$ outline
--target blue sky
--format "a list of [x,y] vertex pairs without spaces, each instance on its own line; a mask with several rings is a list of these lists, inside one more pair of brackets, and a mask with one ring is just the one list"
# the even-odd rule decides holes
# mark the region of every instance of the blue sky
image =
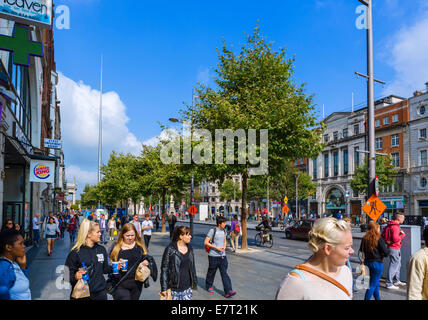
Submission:
[[[63,133],[63,142],[67,166],[73,167],[67,175],[77,175],[78,185],[92,182],[97,168],[96,145],[87,143],[87,149],[79,147],[77,135],[87,130],[93,139],[96,122],[96,96],[100,86],[100,55],[104,55],[104,93],[112,111],[107,117],[119,119],[120,127],[103,127],[106,135],[121,131],[128,142],[125,147],[118,141],[106,141],[103,157],[105,161],[112,149],[128,152],[140,141],[146,141],[160,134],[158,122],[167,123],[169,117],[177,116],[184,102],[190,104],[193,86],[199,81],[212,85],[213,70],[217,63],[217,48],[221,48],[223,37],[227,44],[237,47],[245,41],[245,35],[253,32],[258,20],[262,35],[278,47],[287,47],[289,57],[295,55],[295,76],[297,83],[307,83],[308,94],[313,94],[321,116],[322,104],[325,104],[326,116],[334,111],[351,111],[351,96],[354,91],[356,104],[366,102],[366,81],[355,77],[354,72],[366,73],[366,31],[356,29],[355,22],[358,16],[355,9],[361,4],[356,0],[349,0],[259,1],[169,1],[165,2],[94,0],[57,0],[56,5],[68,5],[71,13],[71,30],[55,30],[55,51],[57,67],[67,85],[68,91],[60,87],[63,110],[63,123],[68,122]],[[375,96],[380,97],[390,93],[407,97],[417,89],[422,89],[428,78],[428,72],[407,60],[418,62],[427,51],[418,53],[410,39],[421,37],[428,43],[423,27],[428,18],[428,9],[423,1],[374,0],[374,28],[375,78],[387,81],[387,86],[376,85]],[[86,107],[94,109],[87,117],[73,122],[73,113],[79,113],[86,100],[94,101]],[[119,113],[113,116],[116,105]]]

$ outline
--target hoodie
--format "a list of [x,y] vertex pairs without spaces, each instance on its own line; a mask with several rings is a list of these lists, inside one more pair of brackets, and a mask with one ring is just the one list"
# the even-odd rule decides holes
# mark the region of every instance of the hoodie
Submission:
[[396,221],[394,220],[390,220],[382,233],[382,237],[385,241],[386,242],[389,249],[392,249],[401,250],[402,240],[405,236],[404,234],[400,234],[401,228],[400,229],[400,224]]

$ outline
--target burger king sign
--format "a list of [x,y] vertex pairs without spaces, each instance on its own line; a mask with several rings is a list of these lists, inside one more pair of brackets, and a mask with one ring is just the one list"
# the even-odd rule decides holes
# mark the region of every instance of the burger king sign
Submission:
[[54,183],[54,178],[55,162],[51,161],[31,160],[30,169],[30,182],[37,182]]

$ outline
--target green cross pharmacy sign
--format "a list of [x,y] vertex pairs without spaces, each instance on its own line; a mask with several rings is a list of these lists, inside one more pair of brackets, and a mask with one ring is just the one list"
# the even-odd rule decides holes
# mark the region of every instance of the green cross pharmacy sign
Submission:
[[12,62],[17,65],[26,66],[30,66],[30,56],[34,56],[43,57],[43,44],[40,42],[36,42],[31,40],[30,28],[22,26],[15,25],[11,38],[10,36],[0,35],[0,50],[8,51],[12,53]]

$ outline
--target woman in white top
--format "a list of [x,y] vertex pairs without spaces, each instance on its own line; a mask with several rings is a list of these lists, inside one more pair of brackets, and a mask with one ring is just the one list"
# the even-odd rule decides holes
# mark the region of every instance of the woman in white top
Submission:
[[114,240],[114,231],[116,231],[116,222],[113,216],[112,216],[109,221],[108,223],[109,233],[109,239],[110,241]]
[[309,242],[308,247],[314,253],[306,262],[298,266],[287,275],[281,283],[276,295],[277,300],[352,300],[352,273],[346,265],[346,262],[350,255],[354,253],[352,246],[352,236],[351,229],[347,222],[333,218],[324,218],[316,221],[312,229],[309,234]]

